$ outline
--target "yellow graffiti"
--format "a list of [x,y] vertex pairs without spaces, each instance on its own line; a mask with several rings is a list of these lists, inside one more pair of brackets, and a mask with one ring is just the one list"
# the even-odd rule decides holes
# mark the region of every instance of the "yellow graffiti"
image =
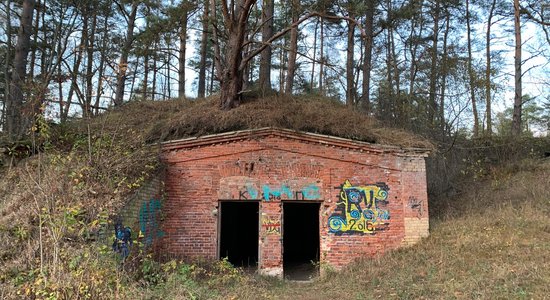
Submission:
[[262,227],[263,227],[266,234],[267,235],[280,235],[281,233],[281,226],[280,221],[276,218],[275,217],[263,216],[262,219]]
[[354,186],[347,179],[341,187],[336,211],[329,218],[328,223],[330,232],[338,234],[347,233],[351,234],[356,233],[367,233],[372,234],[376,231],[385,229],[388,224],[389,217],[389,212],[382,208],[387,205],[388,191],[389,189],[386,184],[380,183],[374,185]]

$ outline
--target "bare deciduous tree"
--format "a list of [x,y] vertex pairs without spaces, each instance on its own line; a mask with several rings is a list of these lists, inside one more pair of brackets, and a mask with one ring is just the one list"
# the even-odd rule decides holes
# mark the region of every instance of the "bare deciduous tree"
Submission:
[[19,140],[27,129],[23,125],[28,122],[24,119],[34,116],[23,116],[24,94],[25,82],[27,73],[26,69],[27,65],[27,58],[30,46],[30,39],[32,32],[32,23],[35,1],[33,0],[23,0],[22,11],[20,19],[20,25],[17,38],[17,43],[15,49],[15,53],[12,76],[10,84],[10,95],[9,100],[6,104],[7,108],[7,131],[8,135],[11,140]]
[[125,86],[127,74],[129,53],[132,47],[134,39],[134,30],[138,7],[139,7],[140,1],[136,0],[133,1],[130,9],[130,13],[127,13],[123,5],[119,5],[122,13],[124,14],[128,24],[126,36],[124,43],[121,50],[121,54],[118,65],[117,74],[117,79],[115,95],[114,101],[114,105],[117,106],[122,105],[124,98]]

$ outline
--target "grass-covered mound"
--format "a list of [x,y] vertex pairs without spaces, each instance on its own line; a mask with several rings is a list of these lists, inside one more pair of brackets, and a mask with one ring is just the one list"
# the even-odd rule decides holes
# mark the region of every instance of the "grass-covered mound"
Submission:
[[[217,106],[217,98],[198,100],[175,100],[159,102],[133,102],[88,120],[77,120],[61,125],[51,125],[42,121],[40,131],[34,132],[28,144],[30,157],[5,160],[17,164],[0,168],[0,279],[0,298],[74,299],[78,298],[99,299],[125,298],[134,299],[133,293],[137,290],[143,293],[173,280],[182,280],[186,276],[199,276],[188,280],[190,291],[178,290],[184,294],[210,290],[208,297],[230,293],[224,277],[237,278],[240,283],[244,277],[215,265],[208,268],[192,267],[173,263],[163,266],[153,262],[137,244],[132,251],[132,259],[126,266],[130,271],[120,272],[116,255],[110,249],[112,231],[108,225],[124,206],[126,198],[158,171],[158,142],[174,139],[237,130],[272,126],[339,136],[372,142],[409,147],[432,147],[428,141],[400,130],[386,129],[373,119],[346,107],[340,103],[324,98],[300,97],[294,98],[272,97],[245,102],[239,108],[229,111],[220,111]],[[209,288],[198,286],[195,280],[199,280]],[[174,272],[173,276],[165,275],[162,270]]]
[[196,100],[148,101],[127,103],[124,107],[105,114],[93,121],[93,131],[104,130],[111,132],[122,131],[126,128],[136,130],[136,134],[142,135],[147,143],[239,130],[272,127],[284,128],[336,136],[374,143],[405,147],[432,148],[432,144],[423,138],[398,129],[392,129],[385,127],[372,117],[367,116],[364,112],[348,108],[340,102],[322,97],[282,97],[274,96],[246,101],[236,108],[229,111],[218,110],[218,97]]
[[384,128],[375,120],[327,99],[271,97],[243,103],[239,108],[226,112],[218,111],[215,98],[196,101],[181,100],[131,103],[93,119],[76,121],[63,126],[43,127],[33,140],[43,151],[0,171],[0,299],[283,299],[456,298],[543,298],[549,294],[550,208],[550,165],[538,162],[490,170],[483,181],[472,181],[461,187],[463,193],[452,199],[430,199],[432,207],[437,207],[437,215],[432,213],[432,235],[415,247],[395,251],[383,257],[359,262],[340,273],[332,273],[316,282],[307,284],[289,283],[246,275],[223,262],[199,266],[174,261],[163,264],[153,261],[137,242],[123,272],[120,268],[118,258],[110,249],[112,230],[103,231],[131,193],[158,170],[158,141],[222,132],[270,126],[301,130],[405,147],[431,147],[430,143],[419,137],[397,130]]

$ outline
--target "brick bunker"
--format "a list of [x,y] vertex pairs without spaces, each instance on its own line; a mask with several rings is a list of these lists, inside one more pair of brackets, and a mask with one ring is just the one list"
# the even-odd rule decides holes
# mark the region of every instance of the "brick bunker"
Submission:
[[314,262],[339,268],[359,258],[370,257],[400,247],[413,244],[428,235],[429,223],[425,166],[426,149],[408,149],[362,142],[336,137],[282,129],[264,128],[260,129],[232,132],[166,142],[162,146],[162,160],[166,164],[165,183],[165,198],[162,205],[161,237],[155,242],[162,255],[192,260],[214,260],[226,257],[235,265],[257,267],[261,274],[285,277],[293,266]]

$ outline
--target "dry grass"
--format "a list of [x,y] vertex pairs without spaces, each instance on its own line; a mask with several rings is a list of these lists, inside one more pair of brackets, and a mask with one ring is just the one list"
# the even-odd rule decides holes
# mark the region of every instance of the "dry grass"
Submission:
[[376,143],[408,147],[428,148],[433,150],[433,145],[425,139],[398,129],[392,129],[384,127],[373,118],[367,116],[363,113],[349,108],[337,101],[320,97],[284,97],[272,96],[242,103],[238,108],[228,111],[220,111],[217,106],[219,100],[215,97],[197,100],[174,100],[159,102],[146,101],[129,103],[120,109],[108,113],[93,121],[93,130],[106,130],[110,132],[123,131],[130,128],[136,130],[136,134],[142,135],[147,143],[238,130],[268,127],[278,127],[330,135]]

